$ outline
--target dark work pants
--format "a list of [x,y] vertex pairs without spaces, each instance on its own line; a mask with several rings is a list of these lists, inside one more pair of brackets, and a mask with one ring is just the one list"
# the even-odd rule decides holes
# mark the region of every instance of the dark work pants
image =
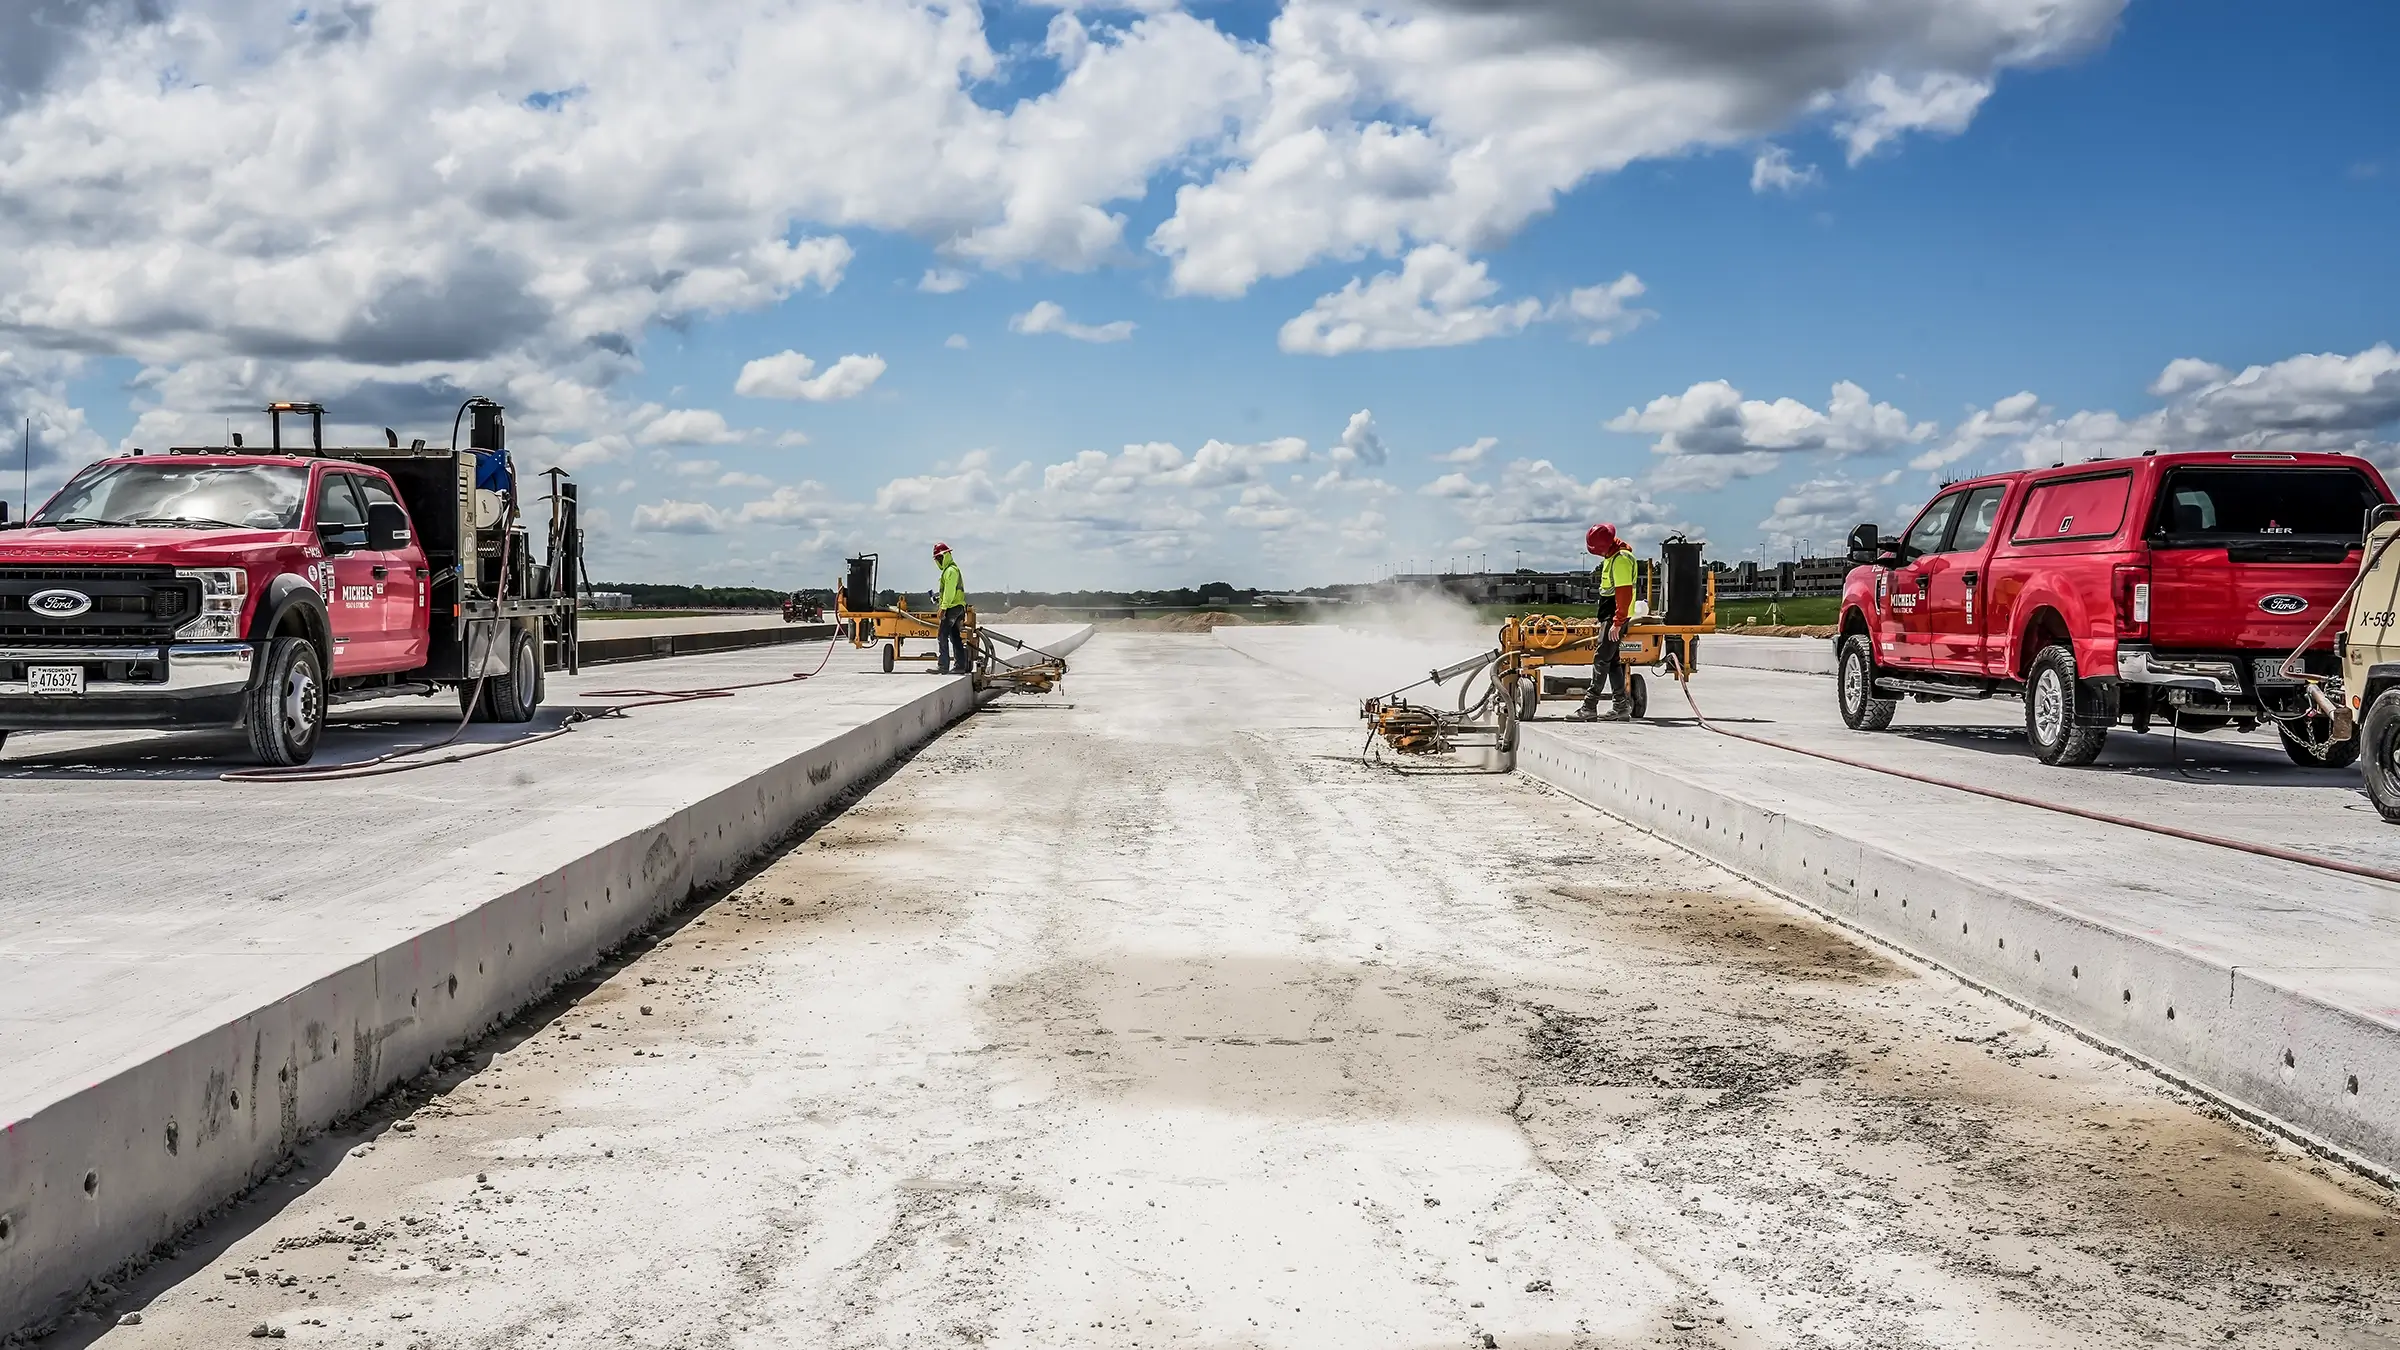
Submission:
[[941,611],[939,623],[939,649],[937,671],[943,674],[971,674],[972,668],[963,634],[964,607],[953,607]]
[[1613,703],[1623,701],[1625,694],[1625,669],[1618,649],[1621,632],[1616,622],[1614,604],[1607,602],[1599,617],[1602,625],[1596,649],[1587,704],[1597,705],[1604,684]]

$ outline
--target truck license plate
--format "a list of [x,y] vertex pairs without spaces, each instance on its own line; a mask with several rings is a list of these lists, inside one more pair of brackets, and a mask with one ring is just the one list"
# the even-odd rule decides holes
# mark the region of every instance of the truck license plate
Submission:
[[35,695],[58,696],[80,696],[85,693],[84,670],[79,666],[69,667],[29,667],[28,672],[29,691]]
[[2285,658],[2281,657],[2253,658],[2253,681],[2255,686],[2263,688],[2272,687],[2288,688],[2298,686],[2301,682],[2298,678],[2281,673]]

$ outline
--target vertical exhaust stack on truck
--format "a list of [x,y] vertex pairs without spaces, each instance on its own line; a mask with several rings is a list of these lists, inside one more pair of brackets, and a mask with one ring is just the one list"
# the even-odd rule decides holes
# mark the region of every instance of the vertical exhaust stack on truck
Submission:
[[[557,479],[545,556],[534,558],[500,404],[475,398],[462,405],[447,448],[386,432],[384,446],[325,447],[323,406],[297,402],[270,404],[270,450],[195,446],[107,459],[85,467],[21,525],[0,534],[0,733],[71,728],[242,728],[260,761],[291,766],[313,758],[330,705],[456,688],[463,714],[510,723],[531,720],[549,667],[574,665],[575,599],[583,543],[573,483]],[[308,448],[285,448],[285,416],[309,418]],[[469,411],[475,415],[464,447],[457,442]]]

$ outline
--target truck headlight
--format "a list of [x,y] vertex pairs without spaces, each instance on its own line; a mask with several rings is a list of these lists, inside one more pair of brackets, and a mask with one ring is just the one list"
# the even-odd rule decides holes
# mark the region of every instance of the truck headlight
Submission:
[[242,611],[247,593],[247,572],[239,568],[201,568],[197,569],[178,569],[176,575],[180,578],[197,581],[201,589],[200,611],[198,616],[177,628],[175,635],[181,641],[230,641],[238,638]]

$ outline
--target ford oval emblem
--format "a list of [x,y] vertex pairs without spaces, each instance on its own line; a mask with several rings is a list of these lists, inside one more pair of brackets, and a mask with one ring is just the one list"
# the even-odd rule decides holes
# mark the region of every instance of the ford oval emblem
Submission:
[[2309,601],[2304,597],[2288,594],[2272,594],[2259,599],[2258,606],[2262,611],[2276,615],[2295,615],[2303,612],[2309,608]]
[[94,604],[89,596],[76,590],[52,589],[32,594],[27,601],[28,609],[34,613],[53,618],[72,618],[88,612]]

